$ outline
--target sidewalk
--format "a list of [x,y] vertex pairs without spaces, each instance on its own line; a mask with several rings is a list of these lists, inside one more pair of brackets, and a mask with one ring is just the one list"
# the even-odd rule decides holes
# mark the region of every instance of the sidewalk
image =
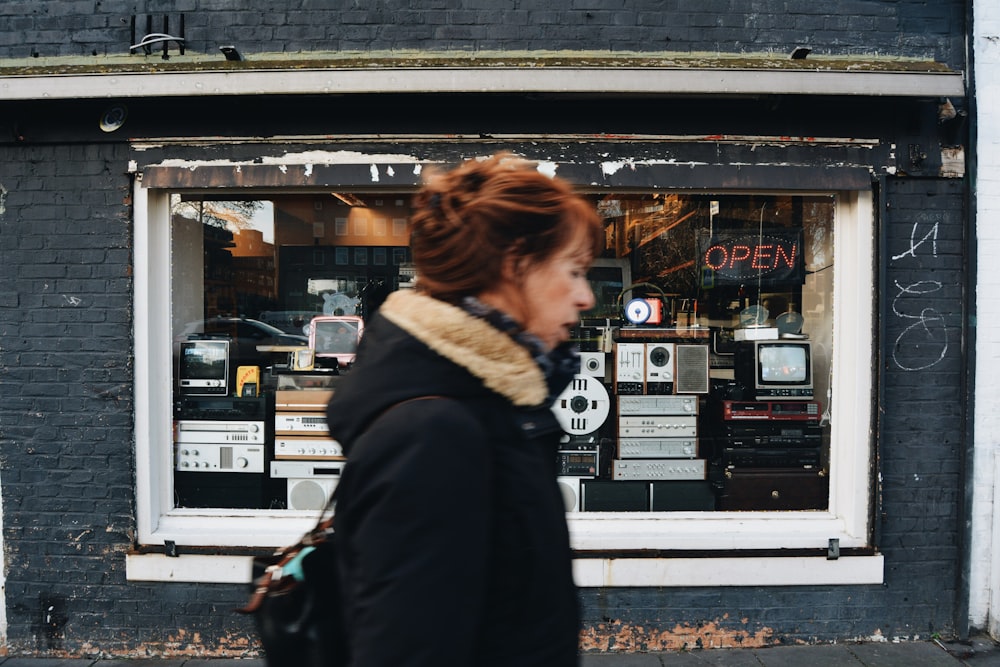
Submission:
[[[967,643],[925,642],[846,644],[803,646],[787,646],[757,649],[709,649],[692,651],[637,654],[585,654],[580,667],[1000,667],[1000,645],[988,638],[974,638]],[[0,657],[0,667],[266,667],[263,659],[150,658],[132,659],[46,658]]]

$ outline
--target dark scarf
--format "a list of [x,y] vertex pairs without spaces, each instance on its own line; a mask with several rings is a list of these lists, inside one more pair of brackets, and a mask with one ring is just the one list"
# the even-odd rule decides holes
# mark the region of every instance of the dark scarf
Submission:
[[467,313],[483,320],[510,336],[514,341],[527,349],[543,373],[548,390],[547,403],[551,404],[580,370],[580,359],[578,351],[573,343],[566,342],[547,352],[544,345],[537,336],[524,330],[522,326],[507,314],[482,302],[474,296],[465,296],[458,305]]

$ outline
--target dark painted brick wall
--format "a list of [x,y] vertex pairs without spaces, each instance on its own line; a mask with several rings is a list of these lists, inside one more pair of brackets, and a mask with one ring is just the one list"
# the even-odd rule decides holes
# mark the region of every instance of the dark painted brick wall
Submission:
[[182,13],[187,48],[200,53],[217,53],[219,44],[234,44],[246,55],[265,52],[432,50],[528,50],[661,51],[721,53],[760,52],[790,53],[795,45],[809,44],[817,54],[856,55],[890,54],[934,59],[961,69],[964,62],[964,3],[960,0],[841,0],[832,4],[807,0],[617,0],[436,0],[419,2],[402,0],[297,2],[282,0],[252,7],[239,0],[165,0],[161,2],[114,0],[8,0],[3,5],[9,28],[0,33],[0,58],[29,58],[35,56],[97,56],[129,53],[132,19],[137,18],[139,39],[146,33],[147,19],[152,18],[152,31],[179,35]]

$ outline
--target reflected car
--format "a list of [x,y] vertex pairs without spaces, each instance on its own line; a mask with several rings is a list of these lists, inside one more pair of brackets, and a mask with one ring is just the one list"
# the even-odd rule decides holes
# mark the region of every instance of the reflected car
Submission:
[[234,368],[240,365],[253,365],[260,366],[262,370],[276,361],[283,363],[287,358],[288,352],[278,353],[264,352],[257,350],[258,346],[284,346],[307,347],[310,341],[306,336],[287,333],[276,327],[258,320],[238,317],[219,317],[187,323],[175,340],[177,346],[182,341],[202,337],[224,337],[231,341],[230,352],[230,367]]

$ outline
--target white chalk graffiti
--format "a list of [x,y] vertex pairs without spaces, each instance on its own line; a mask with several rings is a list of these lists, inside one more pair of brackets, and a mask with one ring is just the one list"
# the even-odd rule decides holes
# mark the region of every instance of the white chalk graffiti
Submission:
[[[947,354],[949,342],[945,316],[934,308],[920,306],[919,299],[925,295],[940,291],[944,286],[940,281],[924,280],[904,285],[895,280],[896,294],[892,301],[892,311],[895,316],[909,323],[897,336],[892,351],[892,358],[897,367],[906,371],[918,371],[927,369],[941,362]],[[910,249],[892,257],[891,262],[908,256],[916,258],[918,249],[929,245],[930,255],[937,258],[938,223],[934,223],[929,231],[920,238],[919,231],[920,223],[914,223],[910,235]]]

